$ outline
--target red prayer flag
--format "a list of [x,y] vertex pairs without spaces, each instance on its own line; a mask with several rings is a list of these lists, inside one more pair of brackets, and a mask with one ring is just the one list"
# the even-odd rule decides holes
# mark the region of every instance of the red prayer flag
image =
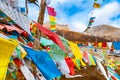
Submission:
[[50,7],[47,7],[47,8],[49,15],[54,16],[56,16],[56,11],[55,13],[54,8]]
[[90,20],[90,22],[94,22],[94,20]]
[[96,47],[98,46],[98,42],[96,42],[92,45]]
[[65,58],[65,60],[67,64],[70,71],[70,75],[74,75],[75,74],[74,65],[74,64],[71,58]]
[[23,63],[19,60],[21,59],[16,58],[15,57],[14,62],[19,68],[22,64]]
[[48,36],[48,38],[55,42],[61,49],[67,53],[67,51],[64,46],[61,40],[57,34],[52,32],[48,29],[44,27],[38,23],[35,22],[35,24],[40,31],[47,36]]
[[102,42],[102,47],[107,47],[107,43],[106,42]]

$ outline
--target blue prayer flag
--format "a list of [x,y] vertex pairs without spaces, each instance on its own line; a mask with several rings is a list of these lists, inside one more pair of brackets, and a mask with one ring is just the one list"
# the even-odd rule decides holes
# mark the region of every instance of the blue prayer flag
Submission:
[[90,20],[93,20],[97,17],[90,17]]
[[62,75],[62,74],[57,68],[57,67],[47,52],[43,51],[36,51],[30,48],[23,46],[24,48],[25,49],[32,60],[36,65],[40,71],[47,80],[50,80],[54,78]]
[[116,50],[120,50],[120,42],[113,42],[114,47]]

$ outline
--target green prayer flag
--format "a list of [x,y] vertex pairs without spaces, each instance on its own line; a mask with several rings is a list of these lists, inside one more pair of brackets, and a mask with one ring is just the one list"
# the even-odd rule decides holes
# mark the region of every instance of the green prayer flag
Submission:
[[52,25],[56,25],[56,22],[54,22],[50,21],[51,26]]
[[16,79],[17,79],[16,72],[17,71],[15,71],[11,73],[13,78]]
[[76,59],[77,64],[79,67],[80,69],[81,64],[80,63],[80,59]]
[[16,46],[16,50],[15,50],[17,54],[17,58],[21,58],[21,55],[20,57],[21,53],[21,51],[18,46],[17,48]]
[[45,38],[41,37],[40,42],[43,46],[53,45],[54,43],[54,42]]

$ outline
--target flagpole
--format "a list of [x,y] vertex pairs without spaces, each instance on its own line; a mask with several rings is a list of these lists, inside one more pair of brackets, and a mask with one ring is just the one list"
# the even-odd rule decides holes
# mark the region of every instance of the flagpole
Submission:
[[[42,25],[43,25],[44,21],[44,17],[46,6],[46,0],[41,0],[39,13],[38,18],[38,23]],[[39,42],[42,35],[42,33],[37,29],[35,38],[36,38],[34,41],[34,43],[33,48],[37,50],[40,48],[40,43]]]

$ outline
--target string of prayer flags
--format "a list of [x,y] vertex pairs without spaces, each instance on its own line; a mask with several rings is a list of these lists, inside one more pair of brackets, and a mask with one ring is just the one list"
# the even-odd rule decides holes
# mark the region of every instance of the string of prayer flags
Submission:
[[[0,38],[0,80],[5,80],[7,70],[9,61],[12,54],[18,44],[18,43],[14,41],[10,41],[3,38]],[[7,45],[7,46],[6,47],[6,45]]]
[[90,65],[91,65],[95,66],[96,64],[96,62],[93,55],[88,53],[87,51],[83,51],[83,53],[84,61]]
[[56,13],[54,9],[55,8],[49,7],[47,7],[48,12],[50,21],[51,26],[50,24],[50,30],[54,32],[56,29]]
[[113,69],[108,66],[107,65],[108,72],[109,74],[107,75],[111,76],[109,77],[113,79],[111,80],[119,80],[120,78],[120,77]]
[[83,67],[87,65],[83,62],[83,59],[82,61],[83,56],[77,44],[76,44],[72,42],[68,41],[69,44],[73,53],[76,58],[79,58],[81,63]]
[[23,47],[26,51],[32,60],[43,75],[46,79],[46,80],[50,80],[54,78],[63,75],[61,73],[57,68],[57,67],[47,52],[43,51],[36,51],[30,48],[23,46]]
[[35,22],[36,27],[44,34],[47,36],[48,36],[49,40],[50,39],[58,45],[63,51],[67,53],[68,52],[64,46],[60,38],[57,34],[52,32],[48,29],[42,26],[38,23]]
[[89,23],[88,26],[89,27],[93,24],[94,20],[96,17],[90,17]]

